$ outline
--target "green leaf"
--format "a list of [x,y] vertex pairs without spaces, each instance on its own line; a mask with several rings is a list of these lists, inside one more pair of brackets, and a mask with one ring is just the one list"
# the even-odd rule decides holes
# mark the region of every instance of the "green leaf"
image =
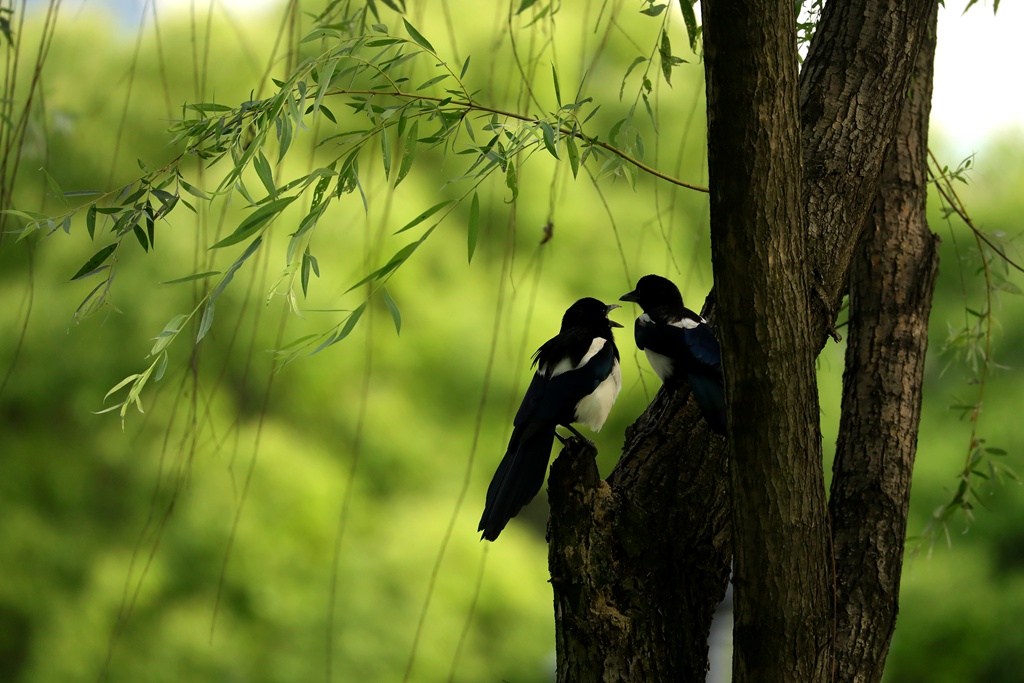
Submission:
[[271,197],[276,197],[277,191],[273,177],[273,171],[264,153],[260,150],[254,158],[253,163],[255,169],[261,181]]
[[214,318],[214,303],[211,299],[207,304],[201,319],[196,341],[197,344],[203,339],[210,328]]
[[690,49],[696,53],[696,44],[699,32],[693,7],[697,0],[679,0],[679,3],[685,26],[686,26]]
[[221,271],[208,271],[202,273],[194,274],[168,281],[159,282],[162,285],[167,285],[176,284],[193,281],[210,277],[221,273]]
[[411,169],[415,157],[418,134],[418,119],[413,122],[408,132],[403,149],[402,159],[398,175],[395,182],[396,187],[405,178]]
[[671,81],[672,57],[670,40],[667,31],[663,29],[659,49],[659,54],[663,76],[667,84],[671,85]]
[[147,206],[144,212],[146,219],[146,229],[149,242],[151,248],[155,248],[155,224],[153,206],[147,201]]
[[467,72],[470,62],[470,56],[467,56],[465,61],[460,72],[460,77],[459,75],[460,80],[464,78]]
[[436,53],[433,47],[425,37],[403,17],[403,21],[406,28],[413,40],[418,44],[433,53]]
[[200,199],[209,200],[211,199],[210,195],[200,189],[193,186],[179,176],[178,179],[179,184],[190,194]]
[[[646,8],[640,11],[640,13],[648,16],[655,17],[659,15],[666,9],[667,5],[657,5],[651,4]],[[686,0],[681,0],[684,2]]]
[[556,97],[556,101],[560,106],[562,101],[560,91],[559,82],[556,70],[553,63],[551,66],[554,88]]
[[447,74],[443,74],[432,78],[422,84],[416,88],[416,91],[420,91],[425,89],[442,81],[448,78],[450,76]]
[[392,159],[391,145],[389,140],[388,129],[385,127],[381,129],[381,146],[384,170],[386,179],[389,179]]
[[336,334],[332,335],[313,351],[310,355],[314,355],[318,353],[322,350],[345,339],[351,332],[362,315],[367,304],[364,301],[361,305],[351,312],[342,330]]
[[537,0],[522,0],[520,5],[516,12],[517,15],[521,13],[536,3]]
[[402,320],[400,312],[396,304],[389,293],[386,287],[382,290],[385,303],[391,315],[396,328],[396,334],[400,334]]
[[183,324],[188,320],[189,316],[185,314],[179,314],[170,320],[162,331],[154,339],[155,343],[149,355],[155,355],[161,352],[170,343],[180,330]]
[[88,260],[82,266],[70,280],[75,281],[93,273],[117,248],[116,242],[101,249],[97,252]]
[[542,130],[542,137],[544,145],[547,150],[555,159],[559,159],[559,158],[555,144],[555,133],[553,127],[546,121],[541,120],[539,124]]
[[119,390],[132,383],[142,375],[137,373],[125,378],[106,393],[104,397],[104,401]]
[[148,254],[149,246],[147,238],[146,233],[141,226],[136,223],[134,226],[133,231],[137,239],[143,248]]
[[514,201],[517,199],[519,191],[516,171],[514,161],[509,160],[506,173],[506,185],[512,192],[512,197],[510,201]]
[[468,229],[468,261],[471,262],[474,254],[478,238],[479,228],[480,206],[478,194],[474,191],[470,209]]
[[253,240],[243,253],[229,268],[222,279],[210,295],[211,302],[217,298],[232,280],[234,275],[244,262],[258,249],[262,242],[262,235]]
[[86,218],[86,226],[90,239],[94,239],[96,219],[96,205],[91,205],[87,211]]
[[318,92],[314,102],[313,109],[314,115],[319,111],[322,101],[330,85],[333,74],[339,60],[330,60],[327,64],[320,76]]
[[422,222],[442,209],[454,203],[454,200],[446,200],[427,209],[393,234],[399,234],[409,230]]
[[575,139],[572,135],[567,135],[565,139],[570,165],[574,178],[577,177],[579,166],[579,152],[576,144]]
[[292,196],[277,199],[267,203],[255,211],[242,221],[233,233],[212,246],[211,248],[221,248],[241,242],[254,234],[275,217],[292,202],[298,197]]
[[382,267],[371,273],[349,288],[346,293],[351,291],[366,283],[383,277],[403,264],[425,240],[433,229],[431,227],[420,239],[409,244],[402,248]]
[[46,169],[43,167],[38,170],[43,172],[46,178],[48,184],[52,192],[55,197],[63,197],[64,193],[57,182]]
[[632,71],[639,65],[647,61],[647,58],[642,56],[637,56],[627,69],[620,86],[619,99],[622,100],[627,79]]
[[308,296],[308,285],[310,273],[315,260],[310,253],[309,247],[307,246],[302,256],[300,275],[302,291],[304,296]]

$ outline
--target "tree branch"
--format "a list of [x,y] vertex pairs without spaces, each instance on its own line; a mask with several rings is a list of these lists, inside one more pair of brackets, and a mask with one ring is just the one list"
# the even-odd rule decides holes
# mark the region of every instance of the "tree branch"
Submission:
[[912,471],[917,445],[929,316],[938,264],[938,238],[930,232],[926,221],[928,128],[935,44],[937,2],[933,7],[908,98],[905,103],[896,136],[886,158],[880,190],[855,253],[850,279],[850,320],[840,426],[830,500],[837,579],[836,682],[879,683],[896,620]]

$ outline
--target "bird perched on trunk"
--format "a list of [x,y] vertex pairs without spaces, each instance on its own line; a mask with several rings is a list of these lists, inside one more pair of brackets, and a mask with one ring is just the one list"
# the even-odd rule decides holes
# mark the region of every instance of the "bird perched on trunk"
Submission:
[[514,428],[507,450],[494,475],[487,491],[486,504],[478,529],[484,539],[494,541],[506,525],[539,491],[543,483],[557,426],[564,426],[580,438],[586,440],[570,424],[574,422],[585,424],[596,432],[601,429],[621,388],[619,354],[614,342],[612,328],[623,326],[606,317],[618,304],[607,305],[593,298],[584,298],[575,302],[564,314],[559,333],[540,347],[533,358],[536,371],[514,420]]
[[725,398],[719,343],[708,324],[700,315],[685,307],[678,289],[670,280],[657,275],[646,275],[639,280],[634,290],[622,296],[619,300],[637,303],[643,312],[635,321],[635,340],[638,348],[644,351],[654,371],[666,386],[674,388],[684,381],[688,382],[704,418],[715,432],[723,435],[726,429]]

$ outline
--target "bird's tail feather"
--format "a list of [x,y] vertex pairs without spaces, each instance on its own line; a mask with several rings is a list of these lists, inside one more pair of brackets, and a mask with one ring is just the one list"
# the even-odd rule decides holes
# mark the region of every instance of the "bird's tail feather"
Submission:
[[726,434],[726,405],[724,388],[720,378],[694,375],[688,377],[694,396],[702,413],[712,430],[720,434]]
[[514,430],[508,449],[497,469],[488,489],[485,508],[478,527],[484,539],[494,541],[507,524],[539,491],[543,483],[555,434],[555,424],[537,426],[524,425]]

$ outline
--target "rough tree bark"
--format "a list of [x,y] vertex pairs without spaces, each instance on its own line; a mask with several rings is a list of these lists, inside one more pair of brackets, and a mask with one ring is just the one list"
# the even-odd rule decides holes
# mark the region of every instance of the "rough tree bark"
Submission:
[[[555,601],[559,681],[702,681],[707,672],[707,638],[714,609],[724,593],[732,558],[731,487],[724,440],[707,432],[687,394],[661,392],[628,432],[620,461],[605,483],[599,479],[591,454],[572,442],[553,463],[550,490],[549,557]],[[812,277],[807,294],[810,334],[818,349],[824,344],[846,287],[850,259],[878,188],[882,160],[892,138],[933,0],[834,0],[827,4],[800,77],[799,91],[803,200],[806,212],[807,257]],[[704,313],[713,320],[715,313],[712,295]],[[771,158],[769,150],[737,150]],[[705,35],[705,49],[711,49],[715,35]],[[770,309],[763,314],[784,317],[784,311]]]
[[896,135],[884,163],[881,187],[856,250],[850,276],[849,321],[841,418],[830,501],[837,579],[836,682],[879,683],[896,619],[912,470],[916,451],[929,316],[938,264],[938,238],[930,232],[926,219],[927,173],[927,142],[937,6],[933,10]]
[[705,0],[702,5],[707,87],[711,243],[728,410],[729,457],[732,486],[734,621],[733,681],[826,681],[829,670],[829,628],[832,621],[831,583],[817,385],[814,363],[818,351],[812,331],[802,197],[802,161],[797,97],[798,65],[795,16],[791,0]]

